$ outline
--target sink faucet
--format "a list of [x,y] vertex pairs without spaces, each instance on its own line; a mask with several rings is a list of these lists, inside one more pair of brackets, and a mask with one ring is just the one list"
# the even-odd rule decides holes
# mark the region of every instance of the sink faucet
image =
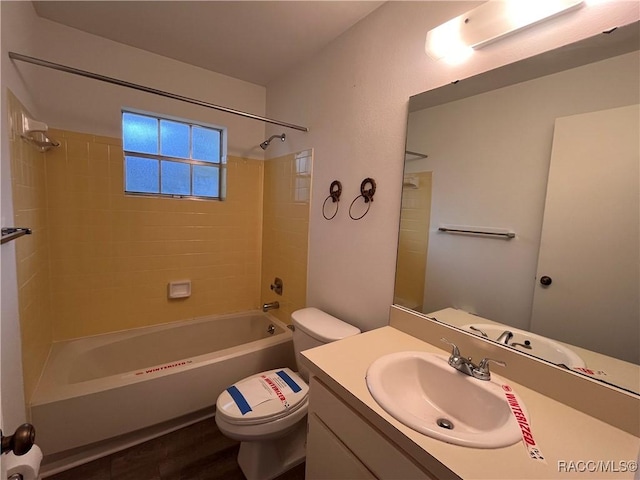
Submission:
[[509,342],[513,337],[514,336],[512,332],[508,330],[506,330],[495,340],[499,343],[506,344],[504,345],[509,345]]
[[448,344],[452,347],[452,352],[448,361],[449,365],[461,372],[474,378],[481,380],[490,380],[490,376],[489,363],[495,363],[504,367],[506,363],[501,361],[488,358],[483,358],[478,365],[474,364],[471,357],[465,358],[462,356],[457,346],[453,343],[444,338],[441,338],[442,341]]
[[264,311],[262,312],[266,312],[273,309],[277,309],[279,308],[279,304],[280,303],[277,301],[272,302],[263,304],[262,310]]

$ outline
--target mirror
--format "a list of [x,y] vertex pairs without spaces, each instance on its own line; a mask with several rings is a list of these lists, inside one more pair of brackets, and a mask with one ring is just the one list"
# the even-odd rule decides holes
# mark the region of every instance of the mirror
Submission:
[[[589,356],[586,368],[603,372],[606,364],[606,377],[592,377],[640,393],[640,193],[638,105],[640,101],[640,25],[636,23],[412,97],[409,106],[401,219],[394,303],[481,336],[468,325],[495,323],[514,334],[514,341],[502,342],[529,355],[526,347],[512,346],[535,336],[552,340]],[[464,324],[449,319],[451,308],[483,317]],[[633,373],[631,383],[619,376],[619,372]]]

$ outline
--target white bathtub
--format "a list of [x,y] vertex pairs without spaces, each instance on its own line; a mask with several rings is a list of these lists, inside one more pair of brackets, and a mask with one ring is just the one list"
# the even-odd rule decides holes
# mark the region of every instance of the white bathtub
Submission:
[[263,370],[287,366],[295,368],[291,331],[275,317],[258,312],[208,317],[189,321],[83,338],[54,344],[41,379],[30,404],[31,420],[37,430],[37,442],[47,456],[142,429],[205,409],[212,411],[219,393],[237,380]]

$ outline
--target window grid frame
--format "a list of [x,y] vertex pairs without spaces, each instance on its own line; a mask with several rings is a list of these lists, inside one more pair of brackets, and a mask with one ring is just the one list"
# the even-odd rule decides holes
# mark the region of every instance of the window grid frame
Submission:
[[[152,197],[214,201],[224,201],[226,197],[226,179],[222,177],[226,172],[227,165],[226,156],[226,141],[227,129],[223,127],[203,124],[169,116],[162,116],[132,109],[121,109],[121,124],[124,124],[123,118],[125,113],[147,117],[155,120],[157,127],[157,147],[158,154],[152,154],[125,149],[123,144],[123,171],[124,177],[123,188],[125,195]],[[127,175],[126,160],[128,156],[158,161],[158,192],[138,192],[126,190],[126,181]],[[175,157],[161,154],[162,150],[161,123],[162,119],[189,126],[188,140],[189,144],[189,158]],[[189,185],[190,195],[180,194],[162,193],[162,161],[189,164]],[[220,136],[218,162],[193,159],[193,126],[219,132]],[[218,170],[218,178],[217,182],[218,196],[193,195],[194,182],[193,169],[194,165],[210,167]]]

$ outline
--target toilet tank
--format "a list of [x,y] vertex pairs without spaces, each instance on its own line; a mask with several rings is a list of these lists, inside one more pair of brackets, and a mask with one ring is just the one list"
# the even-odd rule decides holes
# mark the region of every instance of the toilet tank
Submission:
[[308,372],[306,368],[302,367],[300,360],[300,352],[318,346],[361,333],[359,329],[314,307],[308,307],[296,311],[292,313],[292,320],[295,328],[293,334],[293,341],[297,367],[300,374],[306,382],[308,380]]

